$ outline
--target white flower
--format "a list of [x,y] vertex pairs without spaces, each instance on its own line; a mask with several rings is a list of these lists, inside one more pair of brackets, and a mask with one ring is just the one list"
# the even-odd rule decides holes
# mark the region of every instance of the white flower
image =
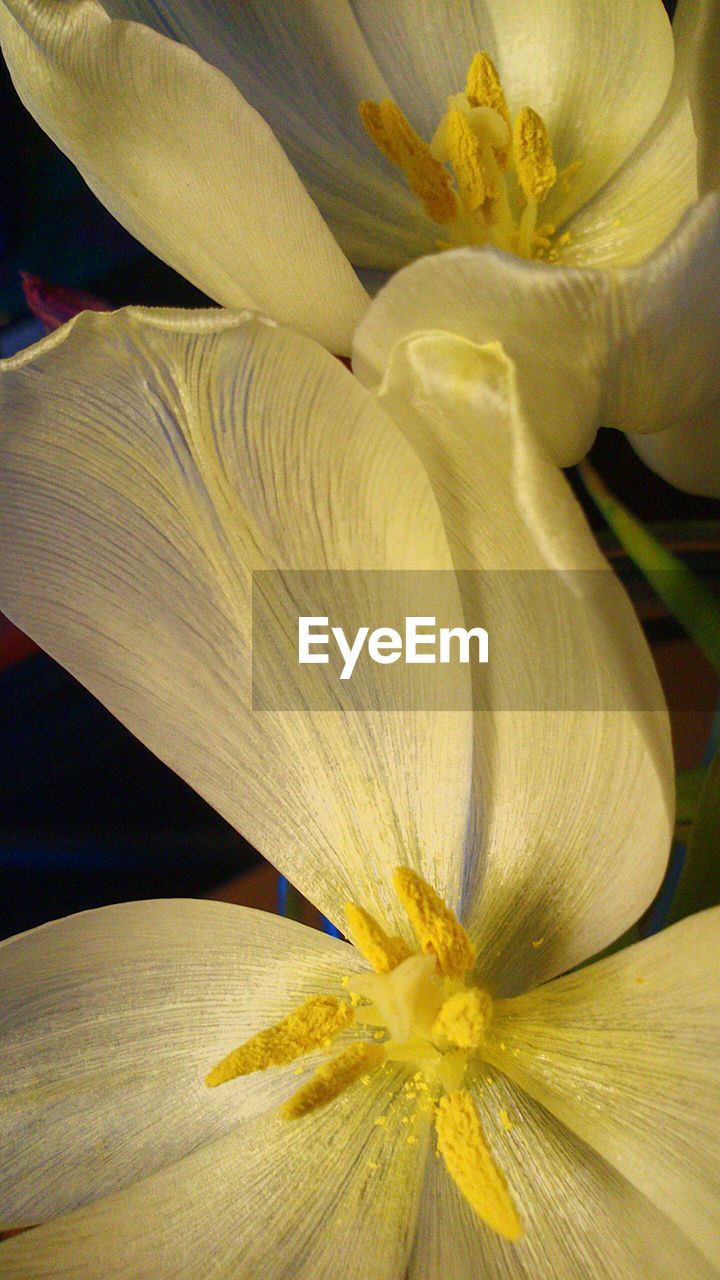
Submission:
[[[379,384],[395,339],[413,331],[441,328],[479,343],[499,339],[515,360],[526,410],[563,466],[584,456],[599,425],[620,427],[651,466],[683,488],[720,493],[719,377],[720,213],[715,195],[718,165],[716,70],[720,11],[717,0],[679,0],[674,37],[660,0],[463,0],[246,0],[234,8],[217,0],[72,0],[5,0],[0,7],[0,37],[18,92],[41,124],[72,158],[105,205],[142,241],[226,307],[252,306],[318,339],[338,354],[348,353],[358,320],[366,313],[354,347],[355,369],[370,386]],[[419,260],[394,277],[373,306],[350,266],[392,271]],[[497,65],[500,87],[476,75],[465,81],[478,53],[489,54]],[[447,194],[432,208],[439,169]],[[438,241],[473,246],[436,254]],[[363,129],[358,109],[363,102],[366,123],[385,155]],[[515,120],[516,145],[506,134]]]
[[[379,400],[315,343],[250,315],[130,311],[84,315],[0,369],[0,604],[206,797],[377,962],[388,945],[350,900],[413,948],[450,956],[428,1047],[426,1017],[441,978],[422,955],[373,978],[358,950],[287,921],[222,904],[169,902],[109,908],[35,930],[0,947],[4,1007],[0,1093],[6,1149],[0,1163],[3,1224],[45,1223],[0,1245],[2,1277],[164,1280],[201,1276],[295,1280],[464,1280],[468,1273],[487,1276],[692,1278],[716,1275],[717,1143],[717,912],[708,913],[567,978],[556,977],[610,943],[650,902],[663,874],[673,817],[668,725],[652,663],[627,599],[599,554],[564,479],[523,423],[507,358],[453,338],[414,338],[398,346]],[[292,569],[486,570],[456,578],[465,608],[481,603],[496,657],[493,680],[466,691],[455,710],[256,711],[251,694],[251,570],[270,566],[292,599]],[[263,1039],[232,1062],[267,1067],[210,1090],[202,1081],[223,1057],[322,994],[337,1012],[348,991],[373,1002],[382,1043],[360,1029],[368,1080],[351,1084],[354,1058],[324,1072],[312,1111],[305,1091],[286,1119],[279,1108],[309,1082]],[[317,1004],[269,1037],[312,1051]],[[546,500],[530,526],[523,520],[513,474]],[[477,963],[453,924],[418,875],[463,919]],[[396,881],[419,942],[391,885],[396,867],[410,868]],[[349,1087],[330,1101],[341,1072]],[[447,1101],[421,1104],[438,1087]]]

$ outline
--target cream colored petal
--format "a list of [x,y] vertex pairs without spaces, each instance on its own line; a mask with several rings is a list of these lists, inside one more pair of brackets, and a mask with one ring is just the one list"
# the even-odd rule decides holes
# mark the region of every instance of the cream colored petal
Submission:
[[587,968],[497,1007],[485,1054],[498,1067],[610,1162],[689,1237],[718,1268],[720,1262],[718,1219],[720,1185],[720,907],[695,916]]
[[92,189],[124,226],[154,252],[226,307],[256,307],[318,339],[337,353],[347,352],[353,328],[366,302],[366,294],[267,125],[223,75],[188,49],[137,24],[110,21],[97,0],[8,0],[0,6],[0,41],[19,95],[40,124],[76,164]]
[[244,1079],[211,1091],[202,1084],[207,1071],[233,1046],[280,1019],[314,993],[342,994],[341,975],[362,965],[353,949],[285,919],[223,903],[173,900],[126,904],[83,913],[22,935],[0,946],[0,983],[3,993],[3,1017],[0,1035],[0,1110],[3,1151],[0,1161],[0,1224],[11,1226],[36,1223],[125,1186],[237,1128],[238,1123],[278,1105],[298,1086],[291,1066]]
[[[298,666],[296,572],[346,570],[337,589],[340,616],[364,615],[373,596],[365,570],[450,570],[452,562],[432,489],[417,458],[385,413],[340,363],[311,341],[249,315],[129,310],[111,315],[87,314],[0,368],[0,598],[7,613],[80,679],[161,758],[185,778],[328,915],[342,924],[344,903],[350,899],[383,916],[385,901],[396,906],[389,878],[395,865],[409,863],[457,905],[464,869],[471,749],[471,712],[446,709],[447,686],[428,689],[423,710],[380,709],[388,668],[369,663],[353,689],[367,696],[368,710],[317,709],[307,684],[314,668]],[[266,605],[252,638],[252,572],[275,571],[255,600]],[[456,707],[469,706],[467,668],[457,668]],[[278,609],[282,625],[265,623],[268,607]],[[444,573],[445,593],[456,591],[452,574]]]
[[689,417],[661,431],[650,434],[630,434],[628,438],[633,448],[650,468],[676,487],[690,493],[720,498],[720,398],[703,410],[698,410]]
[[508,1081],[491,1070],[477,1079],[476,1096],[486,1135],[511,1188],[525,1234],[516,1244],[508,1244],[479,1223],[450,1181],[441,1160],[429,1161],[418,1223],[418,1235],[408,1280],[467,1280],[469,1276],[490,1280],[673,1280],[713,1280],[718,1275],[675,1225],[597,1154]]
[[720,6],[717,0],[679,0],[674,16],[673,25],[678,59],[687,75],[689,96],[698,140],[698,162],[700,189],[702,193],[720,188],[720,141],[719,137],[720,103],[718,88],[720,80]]
[[534,429],[542,434],[561,466],[577,461],[590,447],[597,431],[599,407],[608,360],[608,313],[610,305],[610,284],[605,272],[554,268],[495,250],[467,248],[422,259],[394,275],[371,303],[356,331],[353,346],[353,370],[364,384],[375,388],[380,383],[395,342],[417,331],[442,330],[479,344],[499,340],[516,365],[519,391]]
[[329,1106],[299,1121],[283,1121],[276,1114],[244,1124],[159,1173],[115,1195],[0,1245],[0,1275],[10,1280],[182,1280],[210,1276],[215,1280],[346,1280],[404,1280],[414,1230],[428,1134],[428,1119],[411,1129],[400,1123],[408,1108],[401,1086],[402,1072],[384,1069],[366,1085],[359,1083]]
[[529,105],[539,112],[548,127],[559,169],[579,159],[583,163],[566,194],[559,185],[544,207],[551,222],[566,217],[613,175],[650,127],[660,111],[673,75],[673,43],[671,31],[661,0],[612,0],[536,0],[530,5],[509,0],[399,0],[390,7],[382,0],[351,0],[360,27],[393,95],[425,137],[431,137],[445,106],[446,97],[464,87],[467,68],[476,51],[485,50],[496,60],[512,114]]
[[656,892],[664,872],[671,834],[672,768],[668,722],[652,659],[630,603],[600,553],[564,478],[531,433],[517,402],[512,368],[498,348],[480,348],[445,334],[414,335],[396,348],[379,395],[429,470],[458,570],[484,570],[460,576],[466,613],[489,632],[489,667],[474,667],[476,719],[475,752],[475,853],[467,864],[464,920],[478,949],[478,979],[495,991],[510,993],[565,969],[599,950],[638,918]]
[[150,0],[104,0],[105,8],[113,17],[138,19],[193,48],[232,79],[245,97],[270,125],[347,254],[356,265],[393,269],[434,248],[438,228],[424,218],[401,173],[382,157],[361,126],[357,105],[363,99],[381,100],[391,93],[370,53],[347,0],[305,0],[301,5],[283,0],[243,0],[242,11],[230,0],[177,0],[159,5]]
[[715,357],[720,329],[720,198],[713,194],[694,206],[663,246],[641,264],[610,271],[530,263],[495,250],[460,250],[421,260],[395,275],[377,295],[361,321],[354,339],[353,369],[366,385],[378,386],[395,343],[415,331],[443,330],[478,343],[499,340],[516,364],[519,393],[529,421],[540,432],[562,466],[579,460],[589,448],[600,424],[630,431],[657,431],[702,412],[720,396],[720,365]]

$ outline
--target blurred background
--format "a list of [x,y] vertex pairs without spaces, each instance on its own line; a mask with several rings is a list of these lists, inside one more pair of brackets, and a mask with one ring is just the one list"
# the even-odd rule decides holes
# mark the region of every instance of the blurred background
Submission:
[[[131,898],[212,894],[274,910],[277,900],[276,876],[237,833],[133,738],[61,668],[0,619],[0,937],[73,911]],[[25,304],[21,271],[65,287],[86,289],[113,308],[132,303],[167,306],[204,306],[211,302],[133,240],[98,203],[75,170],[23,110],[0,63],[0,113],[4,135],[0,160],[0,354],[7,355],[41,337],[45,329]],[[590,520],[633,595],[655,655],[671,709],[678,769],[691,769],[701,764],[719,692],[712,668],[631,567],[579,485],[575,485]],[[591,459],[612,490],[715,587],[720,573],[720,504],[680,494],[643,467],[621,434],[603,431]]]

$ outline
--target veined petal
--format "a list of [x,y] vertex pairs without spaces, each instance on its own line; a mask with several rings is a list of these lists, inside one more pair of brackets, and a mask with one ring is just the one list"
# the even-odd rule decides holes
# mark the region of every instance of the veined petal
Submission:
[[720,197],[712,194],[693,207],[663,246],[641,263],[611,271],[527,262],[495,250],[459,250],[417,262],[397,273],[383,288],[367,310],[354,336],[353,368],[365,385],[378,386],[395,343],[418,330],[443,330],[479,344],[498,339],[516,364],[519,395],[529,422],[544,438],[561,466],[578,461],[589,448],[600,424],[628,431],[656,432],[703,411],[720,396],[720,367],[715,355],[720,327],[719,284]]
[[191,51],[141,25],[110,20],[97,0],[8,0],[0,6],[0,39],[16,87],[26,106],[61,149],[73,160],[94,192],[126,228],[154,252],[226,307],[256,307],[313,336],[339,354],[347,351],[354,325],[368,297],[270,130],[225,76]]
[[452,1184],[441,1160],[429,1160],[418,1222],[418,1233],[409,1274],[411,1280],[466,1280],[471,1275],[493,1280],[546,1280],[552,1276],[568,1280],[597,1280],[598,1276],[639,1280],[713,1280],[718,1274],[673,1223],[606,1162],[509,1081],[490,1069],[476,1078],[475,1093],[483,1127],[512,1192],[524,1230],[522,1239],[510,1245],[482,1226]]
[[331,1104],[299,1121],[286,1121],[275,1115],[244,1124],[164,1170],[116,1194],[0,1244],[0,1271],[9,1280],[168,1280],[212,1274],[214,1280],[333,1280],[404,1280],[414,1232],[430,1120],[427,1116],[412,1130],[402,1123],[408,1104],[402,1088],[403,1071],[387,1067]]
[[717,1267],[720,1262],[717,1210],[720,1187],[720,1082],[717,1071],[720,1052],[720,907],[686,919],[668,929],[587,968],[498,1006],[484,1053],[498,1067],[610,1162],[689,1237]]
[[400,171],[385,162],[361,125],[357,106],[364,98],[380,101],[391,94],[358,26],[348,0],[305,0],[301,5],[283,0],[243,0],[242,10],[224,0],[172,0],[158,5],[154,0],[103,0],[105,9],[114,17],[137,19],[197,50],[205,60],[224,71],[271,127],[354,265],[392,269],[434,248],[438,228],[422,215]]
[[0,982],[3,993],[3,1021],[0,1042],[0,1109],[3,1151],[0,1163],[0,1223],[5,1226],[33,1224],[123,1187],[237,1128],[239,1123],[280,1104],[298,1087],[293,1067],[258,1073],[226,1088],[208,1090],[202,1082],[209,1069],[233,1044],[275,1022],[316,992],[342,995],[341,975],[363,966],[354,949],[285,919],[223,903],[173,900],[126,904],[83,913],[29,932],[0,946]]
[[720,6],[717,0],[679,0],[673,20],[673,25],[678,59],[687,78],[687,86],[698,142],[698,173],[701,193],[720,188],[720,141],[718,125],[718,84],[720,77]]
[[629,442],[646,464],[654,471],[676,487],[687,492],[703,496],[720,497],[720,397],[704,408],[695,410],[687,417],[660,431],[649,434],[628,434]]
[[[370,710],[317,709],[297,667],[286,705],[254,708],[253,657],[269,661],[284,633],[261,621],[252,635],[252,571],[273,570],[268,607],[277,609],[297,655],[295,570],[452,570],[442,519],[423,467],[381,406],[333,357],[308,340],[249,315],[129,310],[108,315],[86,313],[51,337],[0,367],[0,597],[8,614],[81,680],[160,757],[186,779],[331,918],[342,924],[344,902],[356,901],[390,925],[400,912],[390,885],[394,867],[410,865],[457,906],[464,869],[472,735],[468,670],[457,666],[456,710],[447,710],[447,687],[429,689],[424,710],[384,707],[377,684],[386,668],[369,663]],[[339,607],[354,617],[367,613],[368,575],[345,572]]]
[[671,837],[672,767],[668,721],[652,658],[628,599],[601,555],[566,482],[524,420],[515,391],[512,368],[498,347],[481,348],[446,334],[427,333],[408,338],[396,347],[379,395],[423,460],[435,489],[455,562],[460,575],[466,614],[489,630],[491,653],[487,676],[475,665],[475,853],[467,865],[463,920],[478,951],[477,981],[495,992],[512,992],[565,969],[599,950],[629,926],[652,900],[664,872]]
[[567,193],[559,186],[544,206],[549,221],[564,220],[617,171],[659,114],[673,75],[673,41],[670,25],[660,0],[639,0],[631,5],[619,0],[538,0],[532,4],[510,4],[503,0],[397,0],[390,8],[384,0],[352,0],[352,8],[368,45],[397,102],[424,136],[431,137],[445,108],[446,97],[462,88],[470,61],[476,52],[486,50],[497,64],[512,115],[531,105],[547,124],[559,170],[579,159],[582,163]]

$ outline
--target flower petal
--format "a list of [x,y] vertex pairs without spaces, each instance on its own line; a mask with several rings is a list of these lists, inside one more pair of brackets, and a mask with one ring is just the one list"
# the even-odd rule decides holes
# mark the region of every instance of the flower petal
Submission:
[[603,1156],[667,1215],[717,1266],[720,1262],[717,1210],[720,1187],[720,1082],[717,1074],[720,1051],[720,907],[689,917],[659,934],[586,968],[498,1007],[484,1055]]
[[423,461],[433,482],[457,569],[485,571],[460,574],[466,612],[489,630],[491,653],[487,679],[476,666],[475,829],[479,850],[467,867],[464,921],[477,947],[479,980],[497,992],[512,992],[565,969],[599,950],[635,921],[660,886],[670,845],[673,781],[668,721],[652,658],[628,599],[601,555],[567,483],[525,424],[516,396],[512,369],[499,348],[481,348],[444,334],[417,334],[397,346],[379,395]]
[[[422,466],[384,411],[339,362],[311,341],[248,315],[129,310],[111,315],[87,314],[0,368],[0,594],[5,608],[157,754],[186,779],[331,918],[342,924],[344,902],[353,899],[381,918],[394,899],[389,878],[395,866],[409,863],[456,905],[464,867],[472,734],[468,669],[458,667],[457,710],[447,710],[447,687],[429,690],[424,710],[378,709],[386,668],[369,664],[370,710],[313,709],[297,666],[287,708],[255,709],[252,658],[269,654],[282,633],[259,621],[252,635],[252,571],[272,569],[271,603],[289,623],[296,604],[293,570],[451,570],[452,562],[436,501]],[[368,610],[368,574],[344,573],[341,609],[360,617]]]
[[704,409],[698,409],[688,417],[663,430],[650,434],[629,434],[628,438],[633,448],[650,468],[674,486],[689,493],[712,497],[720,497],[720,397]]
[[720,188],[720,140],[718,134],[718,103],[717,88],[720,75],[720,5],[717,0],[679,0],[673,20],[673,26],[678,58],[687,77],[688,89],[698,143],[698,165],[700,189],[702,193]]
[[366,302],[366,294],[267,125],[222,74],[187,49],[140,25],[110,21],[96,0],[8,0],[0,6],[0,39],[19,95],[41,125],[76,164],[94,192],[112,212],[145,245],[225,306],[259,308],[321,341],[339,354],[348,350],[352,329]]
[[104,0],[104,7],[113,17],[137,19],[188,45],[233,80],[241,92],[270,125],[345,251],[356,265],[393,269],[434,248],[438,228],[422,215],[399,170],[386,162],[361,126],[357,105],[364,99],[382,100],[391,94],[370,53],[347,0],[311,0],[300,5],[281,0],[244,0],[241,15],[224,0],[172,0],[159,6],[152,0]]
[[510,1187],[524,1228],[523,1238],[509,1245],[480,1224],[450,1182],[442,1161],[429,1161],[418,1223],[418,1235],[408,1280],[465,1280],[469,1276],[482,1276],[484,1280],[547,1280],[549,1276],[570,1280],[597,1280],[598,1276],[650,1280],[711,1280],[718,1275],[673,1223],[592,1150],[512,1084],[491,1070],[476,1085],[478,1105],[486,1134]]
[[547,124],[559,170],[579,159],[583,163],[566,194],[559,185],[544,207],[549,221],[561,222],[613,175],[650,127],[660,111],[671,81],[674,55],[671,28],[660,0],[611,0],[534,0],[533,4],[509,4],[502,0],[477,0],[459,5],[449,0],[397,0],[390,9],[384,0],[352,0],[352,7],[368,45],[395,98],[424,136],[432,137],[449,95],[463,89],[469,64],[476,51],[486,50],[496,61],[512,114],[531,105]]
[[413,1130],[400,1122],[409,1113],[401,1071],[384,1069],[365,1086],[360,1082],[329,1106],[299,1121],[284,1121],[275,1114],[245,1124],[158,1173],[118,1193],[0,1245],[0,1268],[6,1280],[40,1280],[44,1277],[69,1280],[173,1280],[212,1274],[214,1280],[249,1280],[262,1274],[264,1280],[330,1280],[403,1280],[413,1237],[429,1129],[428,1117]]
[[589,448],[600,424],[630,431],[656,432],[702,410],[720,394],[720,367],[714,355],[720,330],[719,275],[720,197],[712,195],[693,207],[667,242],[643,263],[609,272],[592,268],[551,267],[539,262],[527,262],[495,250],[458,250],[418,261],[391,278],[367,310],[354,336],[353,369],[364,384],[377,387],[396,341],[421,330],[443,330],[479,344],[499,340],[517,365],[518,388],[526,415],[562,466],[579,460]]
[[236,1128],[239,1122],[280,1104],[298,1086],[292,1067],[248,1077],[227,1088],[208,1090],[202,1083],[207,1072],[229,1048],[283,1017],[313,993],[341,994],[340,975],[358,967],[358,955],[349,947],[285,919],[223,903],[181,900],[134,903],[83,913],[24,934],[0,947],[3,1019],[0,1047],[0,1112],[3,1116],[3,1153],[0,1176],[0,1222],[7,1226],[37,1223],[137,1180]]

